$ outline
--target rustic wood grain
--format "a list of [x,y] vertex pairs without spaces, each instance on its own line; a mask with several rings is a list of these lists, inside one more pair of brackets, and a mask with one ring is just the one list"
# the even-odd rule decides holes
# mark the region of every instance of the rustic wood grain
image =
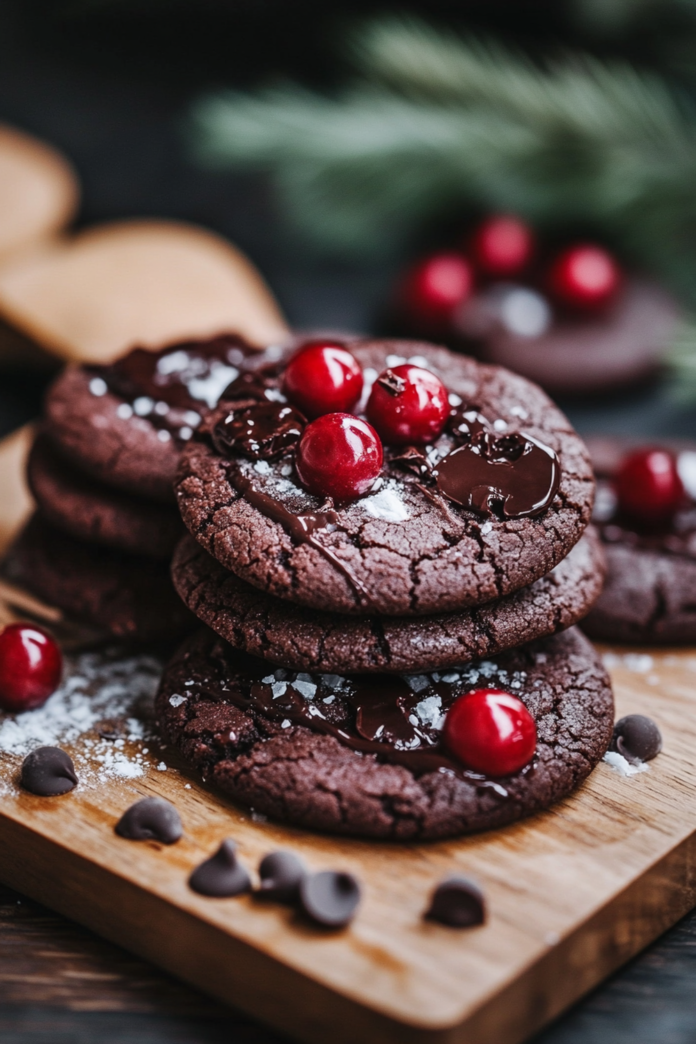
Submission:
[[[573,798],[524,823],[488,834],[430,845],[388,845],[322,836],[258,821],[217,794],[208,791],[165,751],[151,750],[145,778],[80,787],[67,796],[49,802],[17,788],[18,759],[2,755],[0,777],[6,789],[0,809],[0,879],[73,918],[229,1004],[236,1005],[300,1039],[325,1042],[328,1032],[337,1041],[465,1041],[469,1044],[515,1044],[542,1026],[678,919],[696,900],[694,752],[696,721],[693,698],[696,657],[692,652],[655,652],[653,670],[641,673],[619,658],[614,673],[618,713],[640,711],[656,717],[665,737],[665,750],[646,773],[624,780],[603,764]],[[193,894],[185,885],[190,870],[228,835],[237,839],[242,859],[253,872],[262,856],[277,846],[295,848],[312,868],[340,867],[357,873],[366,889],[359,917],[346,932],[328,934],[303,923],[288,909],[256,904],[251,897],[216,902]],[[462,934],[422,920],[430,891],[440,878],[457,871],[479,878],[489,898],[490,920],[485,927]],[[176,847],[129,843],[113,834],[113,825],[127,804],[148,793],[173,799],[182,814],[186,835]],[[169,768],[153,771],[162,758]]]

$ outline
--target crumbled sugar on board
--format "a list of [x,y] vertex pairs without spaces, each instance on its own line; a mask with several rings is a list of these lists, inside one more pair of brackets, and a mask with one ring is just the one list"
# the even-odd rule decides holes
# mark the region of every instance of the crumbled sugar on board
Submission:
[[[161,662],[149,655],[125,656],[116,649],[80,653],[66,658],[64,681],[43,707],[17,715],[0,715],[0,762],[14,766],[31,751],[42,746],[61,746],[69,749],[81,785],[91,787],[112,778],[133,779],[144,776],[152,768],[148,754],[156,741],[150,725],[153,714],[153,702],[162,668]],[[0,781],[0,789],[7,790],[10,784],[5,775]]]

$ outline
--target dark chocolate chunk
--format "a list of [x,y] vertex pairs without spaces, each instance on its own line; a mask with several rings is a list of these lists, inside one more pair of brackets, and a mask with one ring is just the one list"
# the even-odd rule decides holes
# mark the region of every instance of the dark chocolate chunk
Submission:
[[134,840],[156,840],[169,845],[179,840],[183,832],[180,817],[174,805],[165,799],[154,797],[147,797],[131,805],[122,816],[115,827],[116,833],[122,837]]
[[291,903],[296,901],[299,895],[299,887],[307,872],[301,860],[294,853],[289,851],[280,850],[271,853],[264,857],[259,866],[260,886],[256,894],[258,898],[263,898],[279,902]]
[[304,877],[300,885],[300,901],[302,909],[310,918],[320,925],[331,928],[344,927],[353,919],[361,898],[360,885],[354,876],[346,872],[324,871]]
[[662,748],[662,737],[660,731],[654,721],[646,716],[638,714],[633,714],[624,717],[617,722],[614,727],[611,749],[618,752],[630,762],[647,761],[651,760],[659,754]]
[[306,422],[302,414],[287,404],[275,403],[259,403],[242,409],[232,410],[214,426],[211,439],[217,451],[224,455],[242,454],[253,459],[271,460],[283,456],[295,447],[301,436]]
[[30,792],[42,796],[55,796],[67,793],[77,785],[78,781],[72,760],[67,753],[59,748],[46,746],[36,749],[24,759],[21,772],[21,785]]
[[536,516],[545,511],[553,500],[559,487],[561,474],[559,461],[555,452],[537,440],[519,433],[500,435],[490,431],[480,431],[471,441],[451,451],[438,465],[434,472],[439,491],[455,503],[485,515],[495,513],[504,519]]
[[231,897],[251,890],[251,880],[245,868],[239,864],[236,855],[236,843],[230,839],[226,839],[221,844],[216,853],[198,866],[189,877],[189,887],[200,894],[212,897]]
[[438,885],[433,894],[430,906],[425,915],[427,919],[434,920],[447,926],[465,928],[483,924],[485,920],[485,902],[483,892],[473,881],[457,876],[446,879]]

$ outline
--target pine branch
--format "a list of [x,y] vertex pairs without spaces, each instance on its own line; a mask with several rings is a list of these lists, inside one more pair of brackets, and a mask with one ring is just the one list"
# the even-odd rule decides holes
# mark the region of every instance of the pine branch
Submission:
[[630,257],[651,267],[696,301],[696,130],[688,114],[657,76],[640,73],[623,63],[604,63],[588,58],[567,58],[542,68],[497,44],[459,38],[417,22],[391,19],[369,23],[354,45],[363,83],[333,100],[288,86],[253,97],[233,92],[201,100],[194,114],[194,135],[201,158],[225,166],[253,165],[272,172],[287,211],[312,236],[333,248],[365,251],[392,250],[432,215],[474,204],[517,211],[544,227],[580,221],[599,230]]

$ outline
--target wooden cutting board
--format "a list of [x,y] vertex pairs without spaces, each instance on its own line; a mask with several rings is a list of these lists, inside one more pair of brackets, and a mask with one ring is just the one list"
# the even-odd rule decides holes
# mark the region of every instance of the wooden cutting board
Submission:
[[[383,844],[316,835],[264,821],[201,786],[195,777],[151,741],[127,741],[122,749],[143,767],[139,778],[87,782],[60,799],[37,798],[16,787],[20,757],[0,752],[0,879],[219,998],[304,1041],[494,1044],[515,1044],[528,1037],[681,917],[696,901],[696,650],[640,650],[609,651],[619,715],[637,711],[655,717],[664,735],[664,752],[641,774],[625,779],[603,763],[574,797],[520,825],[478,836],[433,844]],[[185,884],[190,870],[227,836],[236,839],[244,863],[253,871],[264,854],[281,846],[295,849],[312,868],[348,869],[358,875],[365,888],[358,917],[346,931],[330,934],[301,922],[285,907],[258,904],[249,896],[218,901],[197,896]],[[421,919],[434,884],[452,872],[475,877],[488,896],[489,920],[484,927],[459,932]],[[113,833],[114,822],[132,801],[149,793],[170,798],[180,810],[185,828],[184,840],[172,847],[124,841]],[[0,529],[5,540],[22,511],[8,511],[7,504],[17,497],[26,435],[0,443]],[[69,747],[77,762],[91,776],[90,732]]]

